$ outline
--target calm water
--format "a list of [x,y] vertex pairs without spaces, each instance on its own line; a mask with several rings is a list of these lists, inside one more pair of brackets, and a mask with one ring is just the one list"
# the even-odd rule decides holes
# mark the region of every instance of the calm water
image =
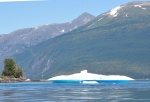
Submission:
[[108,84],[104,83],[95,85],[77,84],[53,84],[49,82],[36,82],[16,83],[0,83],[0,102],[150,102],[150,81],[134,81],[134,82],[118,84],[112,83],[114,84]]

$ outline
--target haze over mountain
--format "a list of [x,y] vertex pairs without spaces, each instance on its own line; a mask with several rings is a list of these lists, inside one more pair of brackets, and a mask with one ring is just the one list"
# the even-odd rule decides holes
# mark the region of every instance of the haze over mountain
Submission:
[[27,28],[19,29],[10,33],[11,34],[0,35],[0,62],[1,64],[3,59],[9,57],[14,54],[17,53],[21,52],[27,48],[31,47],[32,46],[47,40],[51,38],[53,38],[62,34],[73,30],[83,25],[88,22],[94,18],[94,16],[88,13],[84,13],[80,15],[80,16],[73,20],[72,21],[60,24],[59,23],[44,25],[33,28]]
[[149,41],[150,35],[150,2],[133,2],[123,5],[119,6],[107,12],[100,15],[88,23],[81,27],[77,29],[62,35],[46,41],[35,46],[17,55],[13,56],[13,57],[20,66],[22,66],[26,76],[30,78],[40,78],[43,74],[45,79],[56,75],[65,74],[69,74],[77,72],[86,69],[90,72],[101,74],[115,74],[126,75],[135,78],[150,78],[150,39]]

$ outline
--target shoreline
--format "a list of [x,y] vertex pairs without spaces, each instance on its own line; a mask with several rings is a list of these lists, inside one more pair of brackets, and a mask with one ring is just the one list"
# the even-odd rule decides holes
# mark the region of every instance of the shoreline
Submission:
[[15,78],[3,77],[5,78],[0,78],[0,83],[4,83],[15,82],[23,82],[27,79],[25,78]]
[[48,82],[48,80],[44,79],[36,79],[28,80],[25,78],[12,78],[7,77],[3,78],[0,78],[0,83],[8,83],[21,82]]

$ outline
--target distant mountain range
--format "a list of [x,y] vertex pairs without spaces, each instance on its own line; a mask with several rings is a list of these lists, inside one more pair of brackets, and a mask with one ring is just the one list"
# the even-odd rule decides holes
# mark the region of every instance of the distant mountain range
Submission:
[[0,62],[1,64],[3,59],[4,61],[4,58],[10,57],[11,55],[22,52],[24,50],[34,45],[38,44],[51,38],[53,38],[60,35],[73,30],[85,24],[90,21],[94,18],[95,18],[94,16],[88,13],[84,13],[80,15],[80,16],[73,20],[72,21],[60,24],[58,23],[46,25],[39,26],[34,28],[29,28],[19,29],[15,31],[14,31],[9,34],[0,35]]
[[31,78],[42,78],[42,76],[45,78],[49,78],[53,76],[64,74],[70,74],[78,72],[85,69],[92,73],[103,74],[113,74],[125,75],[134,78],[139,79],[146,78],[150,78],[150,18],[150,2],[133,2],[123,5],[119,6],[107,12],[100,15],[84,25],[72,31],[48,40],[31,47],[23,52],[13,56],[16,62],[22,67],[26,77]]

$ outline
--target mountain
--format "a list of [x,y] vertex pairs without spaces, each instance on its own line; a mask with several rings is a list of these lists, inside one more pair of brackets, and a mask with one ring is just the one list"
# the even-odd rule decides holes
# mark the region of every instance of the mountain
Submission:
[[45,78],[49,78],[53,76],[64,74],[70,74],[78,72],[85,69],[92,73],[103,74],[113,74],[125,75],[134,78],[139,79],[146,78],[150,78],[150,18],[150,2],[134,2],[119,6],[107,12],[100,15],[94,19],[83,26],[79,27],[79,28],[67,33],[46,41],[39,44],[19,54],[12,56],[20,66],[22,66],[24,72],[26,77],[33,78],[41,78],[42,75]]
[[22,52],[24,50],[34,45],[38,44],[51,38],[53,38],[60,35],[73,30],[83,25],[88,22],[94,18],[94,16],[88,13],[84,13],[80,15],[80,16],[73,20],[69,22],[58,24],[59,23],[54,24],[44,25],[33,28],[29,28],[19,29],[10,33],[11,34],[0,35],[0,60],[1,64],[3,59],[4,61],[4,58],[10,57],[11,55]]

